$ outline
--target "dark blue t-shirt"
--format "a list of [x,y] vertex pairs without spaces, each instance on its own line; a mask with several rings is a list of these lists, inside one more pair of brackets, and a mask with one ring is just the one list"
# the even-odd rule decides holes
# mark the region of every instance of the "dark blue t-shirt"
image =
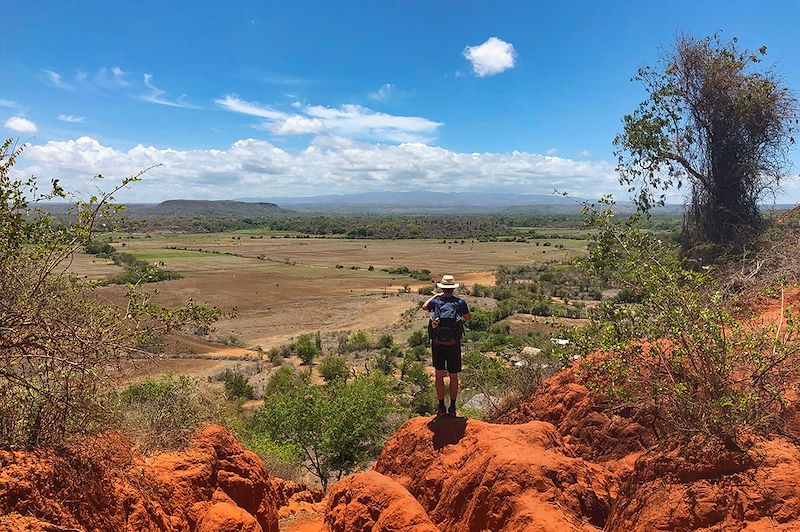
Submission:
[[432,312],[437,311],[439,306],[444,302],[457,302],[457,312],[459,317],[461,317],[469,312],[468,306],[465,300],[454,296],[447,296],[433,299],[428,306],[428,310]]

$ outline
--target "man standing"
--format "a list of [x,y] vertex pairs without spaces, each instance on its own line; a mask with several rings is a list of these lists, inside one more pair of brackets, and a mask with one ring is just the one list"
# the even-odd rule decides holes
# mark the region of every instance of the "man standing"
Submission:
[[[460,286],[454,279],[453,275],[444,275],[441,282],[437,283],[437,287],[443,291],[435,294],[423,304],[422,309],[432,312],[429,324],[429,335],[431,342],[433,365],[435,369],[435,385],[438,401],[437,417],[447,414],[456,416],[456,400],[459,386],[458,375],[461,371],[461,338],[463,334],[463,322],[472,319],[466,301],[453,295],[454,290]],[[449,374],[450,407],[445,411],[444,392],[444,377]]]

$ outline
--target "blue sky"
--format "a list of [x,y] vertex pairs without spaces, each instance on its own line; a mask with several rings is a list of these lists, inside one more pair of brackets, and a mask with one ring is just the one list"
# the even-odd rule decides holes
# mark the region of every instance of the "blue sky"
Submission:
[[[800,3],[796,2],[483,2],[464,1],[342,2],[147,2],[77,1],[14,3],[4,8],[6,24],[0,38],[0,134],[30,142],[20,171],[59,178],[78,190],[95,172],[118,178],[150,165],[163,162],[124,198],[153,201],[177,197],[224,198],[424,189],[493,190],[548,193],[557,188],[583,196],[620,191],[615,183],[611,143],[624,113],[632,111],[644,95],[630,79],[640,65],[653,64],[681,31],[700,37],[719,30],[748,47],[769,46],[768,63],[782,72],[788,85],[800,92]],[[781,200],[800,201],[800,188],[790,183]]]

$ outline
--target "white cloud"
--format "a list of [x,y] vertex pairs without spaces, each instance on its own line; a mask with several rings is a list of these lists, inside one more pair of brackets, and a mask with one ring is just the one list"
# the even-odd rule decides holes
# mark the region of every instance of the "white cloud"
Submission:
[[130,86],[130,82],[126,78],[126,73],[118,65],[110,68],[101,68],[94,77],[93,83],[100,88],[121,88]]
[[61,114],[58,115],[58,120],[65,122],[72,123],[79,123],[84,122],[85,118],[80,116]]
[[142,96],[142,100],[152,103],[167,106],[183,108],[196,108],[196,107],[184,101],[186,95],[182,95],[176,99],[169,99],[165,97],[166,91],[160,89],[153,84],[153,76],[146,72],[143,77],[144,84],[150,91],[149,93]]
[[558,149],[554,147],[552,147],[545,152],[547,156],[548,155],[555,155],[558,153]]
[[579,150],[578,156],[584,158],[588,158],[591,154],[588,150],[584,149],[580,151]]
[[12,100],[2,99],[0,99],[0,107],[11,108],[18,108],[19,104],[16,102]]
[[20,175],[36,175],[44,179],[58,175],[68,190],[85,190],[88,178],[98,173],[108,176],[110,187],[116,181],[155,164],[164,164],[146,174],[145,179],[120,196],[119,200],[152,202],[172,198],[203,198],[258,197],[382,191],[432,190],[436,191],[469,190],[550,194],[554,188],[568,191],[579,197],[587,197],[610,191],[619,191],[613,165],[603,161],[579,161],[525,152],[497,153],[462,153],[420,143],[388,144],[371,144],[340,137],[324,136],[315,138],[307,148],[293,155],[263,140],[246,139],[238,141],[226,149],[182,150],[139,145],[126,151],[108,147],[89,137],[29,146],[25,151],[15,170]]
[[482,77],[494,75],[502,72],[515,66],[516,52],[512,44],[504,41],[496,37],[490,37],[487,41],[480,45],[474,46],[467,46],[463,53],[464,57],[472,64],[473,71],[477,76]]
[[71,90],[75,87],[63,80],[61,75],[57,72],[50,70],[45,70],[45,74],[46,74],[49,81],[52,85],[60,89],[67,90]]
[[395,85],[391,83],[386,83],[376,90],[368,95],[370,99],[380,102],[385,102],[391,99],[397,93],[397,89]]
[[233,95],[229,95],[214,101],[217,105],[231,111],[267,119],[261,126],[277,135],[317,134],[324,132],[333,135],[340,135],[363,139],[382,140],[396,142],[430,141],[441,124],[422,117],[400,116],[379,112],[363,106],[352,104],[347,104],[337,108],[318,105],[310,105],[294,102],[291,107],[298,112],[291,114],[257,103],[244,101]]
[[257,103],[249,102],[240,99],[235,95],[227,95],[223,98],[214,100],[218,106],[233,112],[274,120],[283,120],[288,116],[287,114]]
[[35,134],[37,131],[37,127],[35,123],[23,117],[13,116],[6,120],[4,127],[15,132],[29,134]]
[[294,115],[286,118],[281,121],[275,122],[270,129],[275,135],[291,135],[318,134],[326,130],[325,125],[322,120],[315,118],[308,118],[298,115]]

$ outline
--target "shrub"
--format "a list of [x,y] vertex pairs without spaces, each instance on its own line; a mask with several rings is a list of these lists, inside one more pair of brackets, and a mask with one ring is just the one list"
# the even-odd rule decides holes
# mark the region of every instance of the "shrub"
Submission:
[[371,340],[365,331],[361,330],[355,332],[346,339],[342,349],[348,352],[357,351],[362,351],[370,349],[374,346],[373,345]]
[[394,371],[396,367],[395,359],[400,355],[399,349],[395,346],[394,347],[382,349],[376,357],[374,365],[375,369],[381,372],[385,375],[391,375]]
[[464,355],[463,385],[476,389],[487,397],[491,408],[497,408],[500,403],[492,398],[500,398],[506,394],[512,381],[514,370],[504,363],[489,357],[478,351],[469,351]]
[[376,344],[376,348],[385,349],[392,348],[394,345],[394,340],[393,335],[385,334],[381,336]]
[[327,355],[322,361],[318,369],[320,376],[326,383],[330,383],[336,380],[341,380],[346,382],[350,374],[350,369],[344,356],[336,355]]
[[306,366],[311,366],[315,357],[319,354],[318,344],[314,335],[306,334],[300,336],[297,341],[292,344],[292,349]]
[[187,444],[198,425],[205,421],[219,421],[223,416],[224,410],[215,393],[201,387],[197,380],[185,375],[167,375],[158,380],[150,379],[130,386],[113,399],[121,420],[122,427],[132,436],[143,451],[152,451],[182,448]]
[[428,333],[425,328],[420,328],[414,330],[409,337],[407,342],[409,347],[413,348],[419,346],[428,347],[429,343]]
[[279,349],[272,347],[268,352],[268,356],[271,363],[275,366],[280,366],[283,361],[283,355]]
[[277,369],[270,378],[265,387],[264,394],[265,398],[284,394],[307,383],[307,377],[297,372],[292,366],[284,365]]
[[736,318],[727,309],[716,281],[707,272],[685,269],[673,248],[638,227],[635,220],[626,224],[612,223],[611,212],[591,213],[590,220],[600,229],[592,246],[590,267],[641,296],[640,303],[620,305],[608,300],[594,312],[588,329],[574,335],[577,353],[583,354],[602,349],[605,355],[586,358],[583,369],[592,388],[601,393],[614,405],[629,408],[651,418],[653,426],[664,433],[688,436],[700,433],[719,437],[730,446],[736,446],[742,431],[768,434],[781,429],[785,395],[797,381],[800,352],[797,323],[790,313],[785,313],[777,324],[748,323]]
[[253,388],[249,383],[245,375],[238,371],[234,370],[226,369],[223,378],[224,388],[228,399],[233,400],[250,400],[254,399],[255,395]]

